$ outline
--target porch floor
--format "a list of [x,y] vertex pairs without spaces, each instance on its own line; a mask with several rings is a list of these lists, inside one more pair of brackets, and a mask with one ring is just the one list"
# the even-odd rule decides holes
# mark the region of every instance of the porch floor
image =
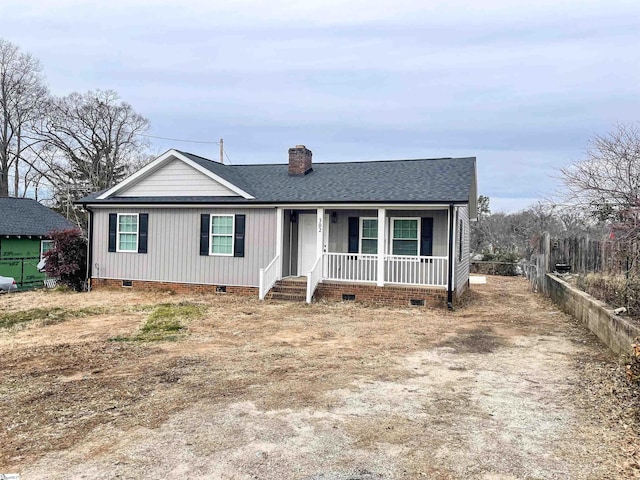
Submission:
[[282,280],[285,280],[289,282],[294,282],[307,284],[307,277],[305,276],[289,276],[287,277],[283,277]]

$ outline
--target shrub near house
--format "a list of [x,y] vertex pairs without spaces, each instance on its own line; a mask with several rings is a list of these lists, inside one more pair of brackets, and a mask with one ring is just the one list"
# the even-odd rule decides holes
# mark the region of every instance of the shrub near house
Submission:
[[81,290],[85,278],[86,268],[86,257],[87,245],[86,241],[82,236],[81,230],[77,229],[66,229],[68,230],[54,231],[49,234],[53,241],[53,246],[44,256],[46,260],[45,270],[50,277],[58,278],[61,283],[75,290]]

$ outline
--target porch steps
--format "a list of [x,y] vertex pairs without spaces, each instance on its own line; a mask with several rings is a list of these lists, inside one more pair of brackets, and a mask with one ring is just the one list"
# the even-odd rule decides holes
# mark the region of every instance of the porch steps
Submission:
[[277,281],[270,291],[268,293],[266,297],[267,299],[291,301],[295,301],[302,302],[306,301],[306,292],[307,284],[306,277],[298,277],[294,278],[288,278]]

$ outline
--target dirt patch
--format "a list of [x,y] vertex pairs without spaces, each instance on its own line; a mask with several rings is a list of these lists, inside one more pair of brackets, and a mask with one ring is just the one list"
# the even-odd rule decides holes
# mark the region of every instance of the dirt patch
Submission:
[[484,328],[475,328],[468,330],[463,330],[459,332],[452,337],[450,337],[445,341],[441,342],[436,346],[445,347],[450,347],[461,353],[491,353],[504,344],[504,339],[495,334],[492,328],[488,327]]
[[[486,285],[473,286],[464,306],[453,312],[442,310],[366,308],[350,304],[287,304],[220,295],[191,297],[117,290],[82,295],[35,292],[0,297],[2,312],[21,312],[36,304],[42,308],[104,308],[106,313],[72,318],[52,326],[28,321],[23,327],[0,331],[0,411],[4,420],[0,433],[0,472],[21,472],[24,478],[125,478],[318,479],[591,478],[636,478],[638,462],[637,419],[632,407],[639,400],[625,384],[623,371],[593,337],[545,300],[528,292],[525,280],[490,276]],[[180,322],[185,334],[174,340],[113,342],[115,336],[137,336],[158,304],[202,306],[200,313]]]

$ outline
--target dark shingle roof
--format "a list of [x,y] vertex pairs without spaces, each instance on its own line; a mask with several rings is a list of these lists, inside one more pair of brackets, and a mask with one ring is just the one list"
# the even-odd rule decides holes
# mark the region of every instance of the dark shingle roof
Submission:
[[178,151],[186,157],[215,174],[223,178],[253,196],[250,185],[247,184],[239,171],[231,166],[222,164],[187,152]]
[[330,201],[361,202],[383,201],[387,202],[402,201],[432,202],[439,201],[468,201],[475,159],[449,159],[328,163],[314,163],[312,172],[302,177],[288,176],[288,165],[258,165],[231,167],[241,169],[243,177],[251,185],[256,198],[279,202],[303,202]]
[[416,203],[469,202],[472,186],[475,181],[475,157],[331,163],[313,163],[313,171],[305,176],[288,176],[288,164],[226,165],[184,152],[180,153],[256,198],[249,201],[241,197],[186,197],[182,196],[144,197],[113,197],[103,200],[96,200],[97,193],[84,198],[78,203],[160,203],[164,202],[181,203],[268,203],[365,202],[411,202]]
[[56,230],[74,228],[73,224],[57,213],[42,205],[32,199],[24,198],[0,197],[0,235],[5,236],[25,236],[29,235],[38,236],[45,236],[51,231]]

